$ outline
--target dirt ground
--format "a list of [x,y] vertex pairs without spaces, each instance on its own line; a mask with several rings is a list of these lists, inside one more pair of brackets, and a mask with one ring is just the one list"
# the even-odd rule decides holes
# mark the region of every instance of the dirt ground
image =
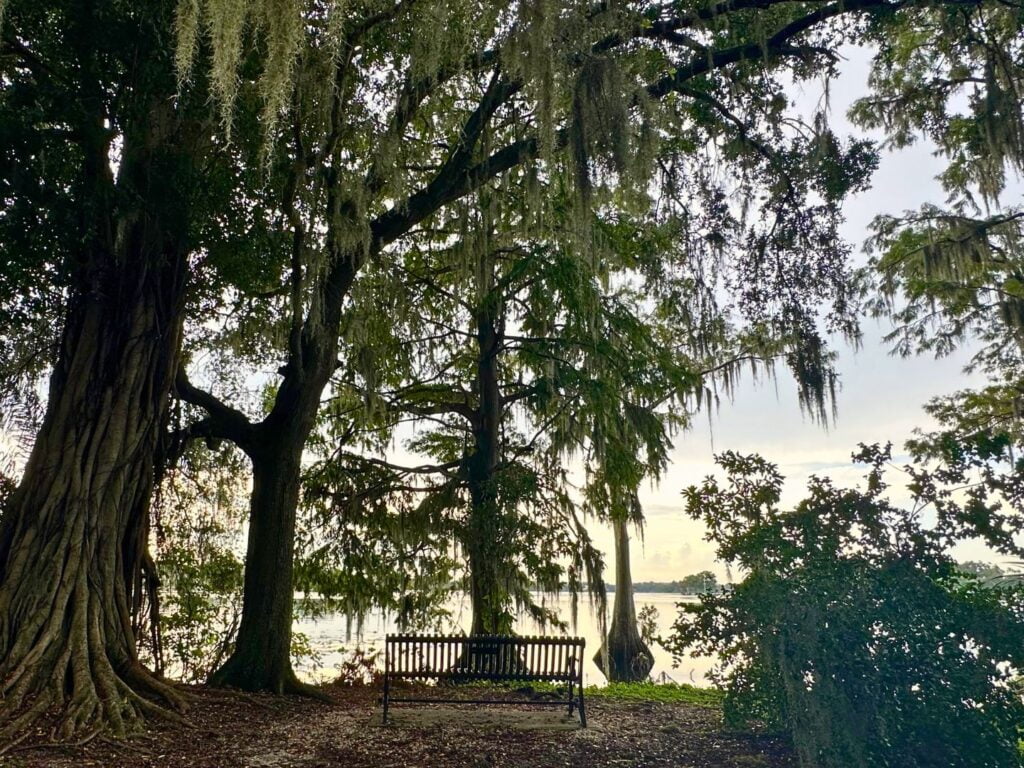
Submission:
[[[787,749],[775,740],[724,733],[717,710],[685,704],[607,700],[593,697],[587,701],[588,728],[582,729],[560,709],[516,706],[434,705],[395,705],[388,725],[382,725],[378,689],[326,687],[331,703],[308,699],[192,690],[194,700],[188,715],[189,725],[154,724],[145,734],[120,742],[96,738],[77,746],[49,744],[42,729],[0,757],[1,768],[69,768],[73,766],[189,768],[319,768],[334,767],[483,768],[493,766],[544,768],[555,766],[645,768],[786,767],[795,765]],[[494,694],[488,696],[523,697],[524,693]]]

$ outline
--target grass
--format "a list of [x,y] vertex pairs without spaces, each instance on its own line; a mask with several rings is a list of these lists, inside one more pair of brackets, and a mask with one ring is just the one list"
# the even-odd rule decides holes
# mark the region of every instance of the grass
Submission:
[[702,707],[717,708],[721,706],[723,694],[719,689],[698,687],[687,684],[657,684],[650,682],[640,682],[636,683],[610,683],[604,686],[588,686],[585,690],[585,695],[589,697],[623,701],[654,701],[668,703],[684,703]]
[[[724,696],[723,692],[717,688],[699,687],[688,684],[666,683],[657,683],[646,681],[630,683],[609,683],[603,686],[591,685],[585,687],[584,692],[586,697],[622,702],[656,702],[674,704],[683,704],[707,708],[717,709],[721,707]],[[566,691],[566,685],[542,682],[531,682],[523,687],[535,693],[564,696]],[[519,690],[519,684],[514,682],[493,683],[483,682],[475,682],[468,687],[472,689],[492,689],[496,691]]]

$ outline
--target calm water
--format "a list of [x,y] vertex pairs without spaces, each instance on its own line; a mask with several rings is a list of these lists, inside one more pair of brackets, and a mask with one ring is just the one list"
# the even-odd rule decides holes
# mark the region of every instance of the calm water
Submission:
[[[384,635],[397,631],[394,622],[379,613],[369,616],[359,628],[343,614],[328,615],[315,620],[307,619],[296,622],[294,629],[308,636],[311,647],[320,655],[319,665],[305,660],[297,669],[301,677],[314,682],[336,678],[338,666],[348,652],[358,648],[366,651],[383,649]],[[583,598],[580,603],[577,628],[572,634],[584,637],[586,641],[586,661],[583,678],[587,684],[602,684],[606,681],[600,669],[592,660],[602,641],[598,618]],[[673,668],[671,655],[656,645],[652,649],[655,660],[652,676],[658,678],[663,672],[676,682],[706,684],[706,674],[715,661],[710,658],[688,658],[677,668]],[[676,603],[695,599],[664,593],[634,593],[637,612],[645,605],[653,605],[658,611],[658,630],[660,635],[667,635],[676,615]],[[522,617],[516,625],[517,633],[531,635],[558,634],[552,630],[544,633],[529,617]],[[451,606],[458,628],[468,631],[471,615],[468,604]],[[561,617],[568,622],[571,615],[569,595],[564,593],[548,605],[556,606]]]

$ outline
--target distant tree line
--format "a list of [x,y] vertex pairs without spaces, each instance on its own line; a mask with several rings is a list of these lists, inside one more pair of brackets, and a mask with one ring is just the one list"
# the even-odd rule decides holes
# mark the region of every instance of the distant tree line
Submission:
[[[642,581],[633,582],[633,593],[667,593],[683,595],[693,595],[718,592],[721,588],[714,573],[710,571],[703,571],[685,577],[679,580],[668,582]],[[608,584],[605,589],[609,592],[615,592],[615,584]]]

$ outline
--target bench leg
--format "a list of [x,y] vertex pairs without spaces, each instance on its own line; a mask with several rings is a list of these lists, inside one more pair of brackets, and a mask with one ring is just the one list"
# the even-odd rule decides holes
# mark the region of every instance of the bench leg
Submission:
[[575,699],[574,701],[573,683],[570,681],[568,685],[568,714],[570,718],[573,716],[574,711]]
[[578,704],[580,717],[580,722],[582,727],[585,728],[587,727],[587,723],[585,711],[584,699],[584,695],[582,686],[580,686],[579,691],[579,700]]
[[389,681],[387,677],[385,677],[383,700],[383,706],[382,723],[386,724],[388,719],[389,699]]

